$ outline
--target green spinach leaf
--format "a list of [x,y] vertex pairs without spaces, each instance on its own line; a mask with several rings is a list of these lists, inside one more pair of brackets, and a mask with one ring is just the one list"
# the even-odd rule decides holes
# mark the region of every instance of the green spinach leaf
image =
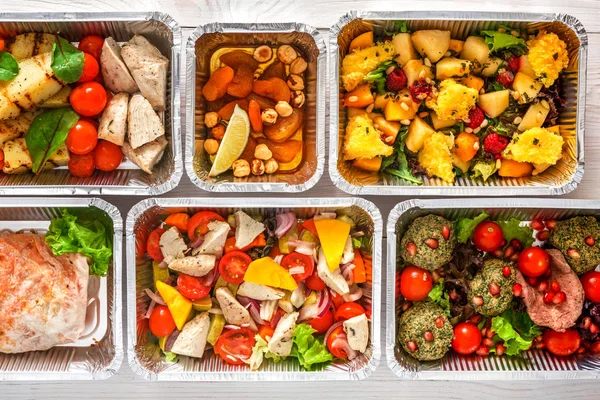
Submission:
[[0,81],[8,81],[13,79],[17,76],[19,71],[19,67],[18,63],[14,57],[9,52],[0,51]]
[[61,37],[57,36],[57,40],[53,43],[52,54],[53,54],[51,67],[57,77],[67,83],[72,83],[77,81],[82,75],[84,66],[84,53],[76,48],[72,44]]
[[76,124],[80,117],[77,113],[70,108],[61,108],[44,112],[35,118],[26,134],[26,143],[33,162],[32,171],[37,174],[41,171],[49,157],[65,142],[70,129]]

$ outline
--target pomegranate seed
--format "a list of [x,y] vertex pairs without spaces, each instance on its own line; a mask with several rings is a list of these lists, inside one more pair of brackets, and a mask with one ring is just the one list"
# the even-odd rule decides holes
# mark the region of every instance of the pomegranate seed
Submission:
[[470,317],[469,321],[474,324],[478,324],[481,321],[482,317],[482,316],[478,314],[475,314]]
[[559,283],[557,281],[553,280],[551,281],[550,282],[550,287],[553,291],[557,292],[561,291],[561,287]]
[[430,248],[435,250],[436,249],[439,247],[439,243],[437,239],[431,238],[424,240],[424,243]]
[[517,297],[521,297],[522,293],[522,289],[523,289],[522,285],[518,283],[515,283],[513,286],[513,294]]
[[554,304],[559,304],[563,303],[566,299],[566,295],[565,292],[561,291],[558,291],[552,300]]
[[490,329],[487,330],[489,331],[487,331],[485,336],[490,339],[491,339],[495,336],[495,332]]
[[535,347],[538,349],[542,349],[545,348],[545,344],[542,342],[544,341],[536,343]]
[[441,277],[439,273],[437,271],[433,271],[431,274],[432,276],[432,280],[437,284]]
[[544,271],[543,277],[547,279],[550,279],[552,276],[552,270],[549,268],[545,273]]
[[496,355],[500,356],[503,355],[506,349],[506,347],[502,344],[497,344],[496,347]]
[[407,344],[408,349],[412,352],[416,352],[418,350],[418,346],[416,342],[414,341],[408,341]]
[[452,301],[456,301],[458,298],[459,297],[456,291],[455,290],[451,290],[449,293],[449,299]]
[[504,256],[504,251],[501,248],[494,250],[492,253],[495,258],[502,259]]
[[591,345],[590,349],[593,354],[600,354],[600,341],[596,341]]
[[502,270],[502,273],[505,278],[510,278],[512,271],[510,267],[508,266],[504,266]]
[[480,296],[473,296],[472,300],[472,304],[476,306],[482,306],[484,303],[484,301],[482,297]]
[[541,230],[543,231],[539,231],[536,235],[537,240],[541,241],[545,241],[549,239],[550,235],[550,231],[546,230]]
[[543,342],[543,335],[539,335],[534,338],[536,342]]
[[491,295],[495,297],[499,295],[501,290],[500,286],[496,282],[492,282],[491,284],[490,282],[488,289]]
[[437,317],[435,321],[435,324],[437,328],[442,328],[444,324],[444,319],[441,317]]
[[546,292],[548,290],[549,286],[548,282],[546,281],[542,281],[538,283],[537,289],[542,292]]
[[593,247],[595,244],[595,238],[593,236],[589,236],[585,238],[585,242],[588,246]]
[[522,249],[522,245],[520,241],[517,239],[512,239],[510,243],[511,246],[515,248],[515,250],[520,251]]
[[508,246],[504,252],[504,258],[509,259],[516,253],[515,249],[511,246]]
[[434,338],[433,334],[430,330],[424,332],[424,339],[428,342],[433,342]]
[[591,318],[587,316],[585,317],[584,317],[582,321],[582,325],[585,330],[588,330],[590,328],[591,322]]
[[480,356],[488,356],[489,352],[489,348],[485,346],[482,346],[477,349],[476,354]]
[[586,352],[586,348],[584,346],[580,346],[577,350],[576,353],[579,354],[584,354]]
[[555,292],[551,291],[547,291],[543,296],[543,302],[547,304],[552,303],[555,296]]
[[494,342],[490,339],[486,337],[486,338],[483,339],[482,344],[487,347],[490,348],[493,346],[494,346]]
[[598,333],[599,329],[597,325],[593,323],[591,323],[589,329],[590,333],[594,334]]
[[510,261],[515,262],[517,262],[519,257],[519,255],[520,254],[516,253],[514,254],[510,257]]
[[529,277],[528,276],[527,281],[530,286],[534,286],[536,285],[538,280],[537,279],[536,277]]
[[580,252],[577,250],[573,248],[569,248],[567,251],[567,256],[573,259],[580,259],[581,257]]
[[403,305],[402,306],[402,311],[406,311],[412,306],[412,302],[410,301],[405,301]]
[[507,242],[506,239],[503,238],[502,242],[501,243],[501,247],[502,247],[506,246]]
[[545,225],[548,230],[552,230],[556,228],[557,224],[557,221],[553,219],[550,219],[545,221]]
[[538,219],[535,219],[531,221],[531,228],[537,231],[540,231],[544,229],[544,225],[542,221]]
[[413,257],[416,255],[417,251],[417,247],[415,243],[414,242],[410,242],[406,244],[406,249],[410,256]]
[[450,227],[449,229],[448,225],[444,225],[442,229],[442,233],[445,240],[448,240],[450,235]]

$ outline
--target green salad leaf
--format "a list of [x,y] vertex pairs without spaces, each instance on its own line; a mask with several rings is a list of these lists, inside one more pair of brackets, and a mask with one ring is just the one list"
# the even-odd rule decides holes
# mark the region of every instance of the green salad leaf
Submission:
[[487,92],[501,91],[507,89],[502,84],[496,81],[493,81],[489,83],[487,88]]
[[502,229],[504,234],[504,238],[509,242],[513,239],[518,239],[524,247],[522,248],[530,247],[534,241],[532,228],[528,226],[520,226],[520,220],[512,218],[507,221],[499,221],[497,222]]
[[309,371],[315,370],[327,363],[333,360],[333,357],[324,344],[322,340],[312,335],[317,331],[309,325],[304,323],[296,326],[293,336],[293,347],[290,355],[297,358],[302,366]]
[[14,79],[18,75],[19,69],[19,65],[13,55],[7,52],[0,51],[0,81],[8,81]]
[[521,38],[513,36],[509,33],[505,33],[497,31],[485,30],[487,31],[481,31],[481,35],[484,36],[485,43],[487,44],[491,52],[497,52],[502,50],[507,49],[515,50],[519,52],[524,52],[526,48],[526,42]]
[[488,213],[482,213],[472,219],[468,218],[462,218],[455,221],[454,226],[455,232],[457,239],[460,243],[466,243],[471,237],[477,225],[489,217]]
[[53,219],[51,222],[48,232],[45,237],[46,242],[56,256],[68,253],[80,253],[92,259],[90,267],[90,275],[106,276],[110,260],[113,254],[112,248],[113,232],[112,226],[107,228],[99,219],[92,219],[78,218],[65,209],[62,209],[62,217]]
[[251,370],[258,370],[262,364],[264,358],[268,358],[272,359],[276,362],[280,362],[283,358],[272,353],[268,350],[267,343],[258,333],[255,337],[256,342],[252,349],[252,353],[250,358],[246,362],[250,367]]
[[472,170],[472,178],[476,178],[481,177],[485,181],[497,171],[498,169],[495,161],[491,160],[488,161],[484,160],[479,160],[473,165]]
[[394,28],[390,31],[386,30],[384,30],[385,35],[392,36],[398,33],[406,33],[410,32],[408,28],[407,21],[403,20],[397,20],[393,21]]
[[443,308],[447,316],[451,317],[450,303],[449,298],[447,293],[443,291],[443,284],[444,280],[443,278],[439,280],[437,285],[432,288],[428,295],[428,299]]
[[[518,355],[520,352],[528,350],[531,346],[534,338],[542,333],[540,327],[534,324],[529,316],[526,312],[515,312],[511,307],[500,315],[493,318],[491,329],[499,338],[503,340],[507,355]],[[489,352],[496,352],[493,347]]]
[[56,40],[53,44],[52,51],[52,58],[51,67],[57,77],[67,83],[72,83],[77,81],[82,75],[84,67],[84,53],[79,50],[66,40],[56,35]]
[[394,146],[394,151],[391,155],[384,158],[380,170],[385,173],[397,176],[408,181],[419,185],[423,183],[421,178],[415,177],[409,167],[407,158],[404,150],[405,146],[405,140],[408,134],[408,126],[403,125],[400,130]]
[[382,95],[386,93],[385,87],[387,74],[386,73],[387,69],[391,66],[397,66],[394,60],[388,60],[378,65],[376,68],[365,75],[364,80],[375,84],[378,94]]
[[176,360],[177,356],[178,355],[172,352],[164,352],[165,360],[167,362],[172,362]]

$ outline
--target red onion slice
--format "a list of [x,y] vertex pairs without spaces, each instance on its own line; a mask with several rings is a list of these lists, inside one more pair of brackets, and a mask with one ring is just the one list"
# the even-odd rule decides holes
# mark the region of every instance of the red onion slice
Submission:
[[278,255],[274,258],[274,262],[280,265],[281,265],[281,262],[284,256],[281,254],[279,255]]
[[144,316],[145,319],[149,319],[156,305],[156,302],[153,300],[152,300],[145,315]]
[[324,338],[324,343],[327,343],[327,341],[331,333],[338,327],[343,325],[343,321],[339,321],[335,323],[327,330],[327,331]]
[[357,357],[358,353],[358,352],[352,349],[349,344],[346,336],[345,333],[342,337],[342,335],[338,335],[334,340],[331,345],[332,348],[337,348],[341,350],[345,353],[346,353],[348,360],[352,360]]
[[303,241],[295,239],[293,239],[288,241],[288,246],[292,248],[293,250],[294,251],[304,255],[311,256],[312,256],[314,251],[316,247],[316,244],[312,242]]
[[322,295],[318,307],[317,312],[317,316],[322,318],[329,309],[331,305],[331,297],[329,291],[326,289],[322,291]]
[[237,300],[239,301],[241,305],[248,309],[250,315],[253,321],[260,325],[264,324],[264,322],[260,316],[260,306],[256,300],[247,297],[241,296],[237,296]]
[[305,272],[305,268],[302,266],[296,266],[298,267],[293,267],[288,270],[289,274],[292,275],[304,274]]
[[275,329],[277,326],[282,317],[282,313],[277,311],[275,311],[274,315],[270,322],[269,323],[270,326]]
[[164,306],[166,304],[160,295],[153,292],[150,289],[146,288],[144,290],[147,296],[155,302],[159,304]]
[[350,286],[353,282],[353,270],[355,267],[355,265],[351,263],[346,263],[348,264],[344,264],[341,268],[341,272],[344,278]]
[[354,302],[358,300],[363,296],[363,292],[361,288],[356,285],[352,285],[354,286],[351,286],[350,291],[349,293],[342,296],[345,302]]
[[229,324],[228,324],[223,327],[226,329],[237,330],[241,329],[240,327],[235,325]]
[[204,240],[204,236],[200,236],[197,238],[188,245],[192,248],[198,248],[199,246],[203,244]]
[[164,260],[162,261],[158,264],[158,268],[160,269],[164,269],[168,268],[168,265]]
[[164,345],[164,352],[170,352],[175,342],[181,331],[175,329],[167,338]]
[[294,212],[286,212],[288,213],[278,214],[276,217],[277,226],[275,232],[274,232],[277,237],[280,238],[286,234],[292,227],[296,219]]

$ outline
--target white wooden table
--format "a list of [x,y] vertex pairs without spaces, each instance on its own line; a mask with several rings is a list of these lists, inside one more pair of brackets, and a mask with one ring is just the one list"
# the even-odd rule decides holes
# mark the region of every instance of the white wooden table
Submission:
[[[463,0],[434,1],[332,0],[26,0],[14,1],[2,0],[0,12],[81,11],[159,11],[167,13],[176,19],[183,28],[191,28],[211,22],[303,22],[319,28],[327,41],[328,28],[349,10],[356,9],[385,11],[420,10],[444,10],[565,13],[572,14],[584,24],[589,38],[586,123],[586,155],[585,176],[579,188],[565,197],[591,199],[600,198],[600,133],[600,0],[510,0],[471,2]],[[0,382],[0,399],[34,398],[53,399],[112,398],[163,399],[234,398],[254,399],[285,398],[319,399],[324,398],[458,398],[539,398],[550,399],[581,398],[599,398],[600,381],[533,381],[447,382],[401,381],[389,370],[383,355],[379,367],[367,380],[355,382],[280,383],[260,382],[217,383],[159,382],[148,382],[134,375],[125,359],[117,374],[107,381],[87,382]],[[301,196],[340,197],[346,195],[334,187],[326,170],[321,182]],[[184,174],[179,186],[164,197],[223,197],[199,191]],[[391,208],[405,197],[375,197],[371,196],[367,198],[378,205],[385,221]],[[124,217],[133,204],[142,198],[112,197],[105,198],[119,207]],[[184,29],[184,48],[186,39],[191,29]]]

